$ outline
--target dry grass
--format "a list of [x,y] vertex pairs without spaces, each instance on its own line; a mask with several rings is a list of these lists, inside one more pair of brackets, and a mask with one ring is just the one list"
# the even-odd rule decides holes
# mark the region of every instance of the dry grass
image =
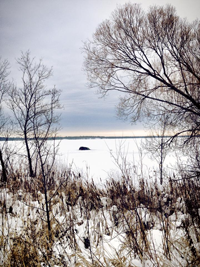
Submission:
[[[44,192],[40,175],[30,181],[22,171],[17,171],[10,175],[6,184],[1,184],[1,223],[0,244],[2,257],[0,266],[128,266],[142,266],[138,264],[149,263],[149,266],[200,266],[200,215],[199,182],[195,180],[181,180],[175,183],[171,179],[161,188],[156,182],[148,184],[146,180],[140,179],[139,187],[134,186],[130,177],[125,177],[120,181],[111,178],[102,190],[92,182],[88,182],[78,175],[63,171],[55,171],[49,174],[47,185],[50,209],[51,231],[51,238],[49,238],[45,214]],[[162,239],[158,246],[156,235]]]

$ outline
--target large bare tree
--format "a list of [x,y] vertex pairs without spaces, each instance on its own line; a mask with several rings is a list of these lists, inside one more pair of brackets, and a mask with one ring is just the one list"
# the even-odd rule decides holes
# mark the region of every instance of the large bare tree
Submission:
[[123,116],[130,117],[132,122],[137,121],[141,116],[150,120],[158,120],[162,117],[167,115],[170,127],[176,130],[175,135],[185,134],[191,137],[198,136],[200,129],[200,22],[195,20],[192,24],[186,20],[179,17],[173,7],[168,5],[164,7],[153,6],[145,13],[138,4],[127,4],[115,10],[110,19],[101,23],[94,34],[92,40],[87,41],[84,46],[85,57],[85,66],[91,86],[99,88],[101,93],[105,94],[112,90],[119,91],[124,93],[119,105],[119,113]]
[[60,108],[59,101],[60,92],[54,87],[50,89],[46,89],[45,82],[52,74],[52,69],[47,68],[41,61],[35,63],[35,59],[30,56],[30,51],[23,53],[17,61],[22,73],[22,86],[20,87],[13,86],[9,93],[10,95],[10,101],[9,103],[19,127],[19,133],[24,139],[27,155],[29,167],[29,172],[31,177],[35,176],[36,169],[33,165],[33,159],[34,157],[39,159],[39,151],[41,154],[42,147],[44,147],[47,140],[51,136],[54,131],[54,125],[58,122],[59,116],[56,115],[56,109]]

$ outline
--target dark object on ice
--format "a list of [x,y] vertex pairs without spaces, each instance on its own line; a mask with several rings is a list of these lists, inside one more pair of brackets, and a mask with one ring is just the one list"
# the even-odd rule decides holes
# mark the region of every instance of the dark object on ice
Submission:
[[82,146],[78,149],[81,150],[91,150],[87,147]]
[[86,238],[84,238],[84,245],[87,250],[90,246],[90,241],[88,237]]

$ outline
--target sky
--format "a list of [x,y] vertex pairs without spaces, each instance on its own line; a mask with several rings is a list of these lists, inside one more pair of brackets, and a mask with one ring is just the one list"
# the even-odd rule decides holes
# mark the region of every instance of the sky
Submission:
[[140,3],[142,8],[146,10],[152,5],[157,5],[162,6],[168,4],[172,5],[176,8],[178,16],[193,21],[200,18],[200,0],[194,0],[116,0],[33,0],[0,0],[0,58],[7,59],[10,63],[10,74],[9,78],[18,86],[20,86],[21,73],[20,73],[15,59],[19,58],[22,52],[30,51],[31,57],[35,57],[35,61],[42,59],[43,63],[48,67],[53,67],[53,76],[48,80],[48,84],[51,88],[55,85],[57,89],[61,90],[61,103],[62,105],[59,135],[65,136],[102,135],[124,136],[128,135],[133,136],[146,134],[145,127],[140,123],[133,125],[128,121],[120,120],[117,116],[116,107],[119,101],[119,95],[115,92],[111,92],[104,99],[99,95],[95,89],[89,88],[86,74],[84,70],[83,61],[84,63],[83,43],[91,38],[99,24],[103,21],[110,18],[111,14],[117,7],[127,3]]

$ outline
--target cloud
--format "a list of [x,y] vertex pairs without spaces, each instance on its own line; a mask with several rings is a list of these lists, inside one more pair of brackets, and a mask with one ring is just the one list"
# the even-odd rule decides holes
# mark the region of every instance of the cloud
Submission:
[[[115,107],[118,102],[118,95],[115,91],[105,99],[99,99],[94,90],[88,89],[86,73],[83,70],[83,61],[84,57],[81,50],[84,41],[91,38],[97,27],[103,20],[108,19],[117,6],[124,4],[127,0],[77,0],[73,1],[67,0],[37,0],[33,1],[29,0],[7,1],[0,1],[0,34],[1,38],[0,55],[11,63],[10,75],[19,87],[22,79],[16,61],[22,51],[30,50],[32,56],[38,60],[42,58],[45,65],[53,68],[53,75],[46,84],[50,86],[56,85],[57,88],[62,90],[61,102],[64,107],[61,123],[63,128],[68,132],[73,132],[78,129],[83,133],[94,130],[104,132],[113,130],[118,131],[128,130],[132,131],[133,127],[127,122],[122,122],[116,119],[116,112]],[[199,1],[193,0],[189,2],[177,0],[139,0],[143,7],[147,7],[151,4],[162,4],[170,3],[176,6],[178,14],[182,16],[187,16],[191,19],[199,16]],[[132,4],[138,0],[131,0]]]

